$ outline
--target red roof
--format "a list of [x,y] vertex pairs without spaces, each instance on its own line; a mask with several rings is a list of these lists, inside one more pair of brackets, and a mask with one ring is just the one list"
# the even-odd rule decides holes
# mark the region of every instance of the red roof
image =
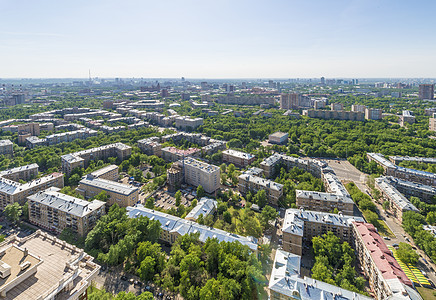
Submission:
[[384,279],[387,280],[397,278],[405,284],[409,286],[413,286],[411,280],[409,279],[401,268],[389,249],[388,249],[381,236],[377,232],[376,228],[372,224],[360,222],[353,222],[364,243],[377,267],[381,272]]

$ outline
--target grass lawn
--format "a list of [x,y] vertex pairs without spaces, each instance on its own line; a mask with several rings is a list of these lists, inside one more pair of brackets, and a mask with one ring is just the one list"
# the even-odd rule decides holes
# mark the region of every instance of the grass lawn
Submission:
[[386,236],[391,238],[395,238],[395,236],[391,230],[389,228],[386,223],[382,220],[378,220],[380,225],[379,232],[382,236]]
[[417,287],[417,289],[423,299],[423,300],[427,300],[434,299],[436,298],[436,290],[422,287]]

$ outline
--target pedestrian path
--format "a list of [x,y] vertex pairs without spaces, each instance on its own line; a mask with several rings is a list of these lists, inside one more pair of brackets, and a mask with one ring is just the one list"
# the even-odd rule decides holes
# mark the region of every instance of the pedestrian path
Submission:
[[418,280],[421,285],[427,287],[431,287],[431,285],[426,277],[421,273],[419,269],[418,269],[414,266],[410,264],[407,264],[407,265],[411,271]]

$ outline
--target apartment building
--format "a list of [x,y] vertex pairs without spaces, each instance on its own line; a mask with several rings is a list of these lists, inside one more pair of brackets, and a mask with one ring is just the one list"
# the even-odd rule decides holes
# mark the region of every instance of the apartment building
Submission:
[[411,196],[417,197],[422,200],[432,205],[432,200],[435,195],[436,197],[436,187],[428,186],[430,185],[425,185],[404,180],[390,176],[385,176],[385,179],[401,193],[408,198],[413,197]]
[[176,148],[177,147],[166,147],[161,150],[163,159],[168,162],[174,162],[179,160],[183,160],[186,157],[192,157],[199,156],[201,152],[201,149],[194,148],[190,148],[185,150]]
[[380,165],[384,170],[384,174],[388,176],[393,176],[404,180],[413,182],[432,186],[436,186],[436,174],[424,171],[401,167],[394,164],[390,161],[384,158],[382,154],[374,153],[367,153],[367,157],[369,161],[373,161]]
[[60,233],[67,228],[76,234],[83,237],[93,228],[98,220],[105,212],[105,202],[96,200],[91,202],[60,193],[60,189],[55,187],[50,188],[36,193],[28,197],[29,213],[29,220],[32,224],[53,232]]
[[201,185],[207,193],[211,194],[218,190],[220,186],[220,168],[216,166],[208,164],[204,162],[189,157],[177,163],[184,169],[184,179],[185,183],[195,186]]
[[255,158],[255,156],[251,154],[243,152],[230,149],[228,149],[222,152],[223,156],[223,162],[230,163],[228,164],[233,164],[238,167],[243,168],[247,167],[249,165],[254,162]]
[[278,249],[276,252],[269,282],[270,298],[272,300],[288,300],[292,299],[309,300],[314,300],[339,299],[344,300],[348,299],[359,300],[370,300],[371,298],[321,281],[304,276],[300,273],[301,267],[301,256],[297,255]]
[[434,84],[420,84],[419,87],[419,99],[423,99],[432,100],[434,99]]
[[415,123],[416,121],[416,119],[412,112],[408,110],[405,110],[401,113],[403,114],[399,116],[399,122],[400,126],[405,126],[406,123],[411,124]]
[[13,155],[13,143],[9,140],[0,140],[0,155]]
[[343,104],[341,103],[331,103],[330,106],[331,111],[343,111],[344,109]]
[[233,93],[225,95],[221,96],[221,95],[216,98],[216,102],[219,103],[223,104],[246,105],[261,105],[263,104],[274,105],[275,101],[275,100],[274,96],[262,95],[253,94],[245,95],[235,95]]
[[241,194],[245,196],[249,192],[256,193],[260,190],[265,190],[268,201],[270,203],[277,205],[280,199],[283,195],[283,185],[275,182],[271,180],[265,179],[264,178],[252,175],[249,173],[242,173],[238,178],[238,189]]
[[419,210],[404,196],[392,185],[391,185],[389,180],[384,177],[380,177],[375,179],[375,186],[380,192],[383,199],[389,202],[389,209],[398,220],[402,223],[402,216],[404,212],[408,211],[412,211],[419,212]]
[[26,147],[31,149],[40,146],[49,146],[59,144],[65,142],[71,142],[77,139],[86,139],[90,137],[97,136],[98,132],[94,130],[88,129],[82,129],[78,130],[49,135],[46,138],[42,139],[33,136],[26,139]]
[[384,242],[382,238],[377,232],[376,228],[371,224],[357,221],[351,222],[353,240],[352,244],[357,254],[357,258],[364,273],[369,282],[370,287],[374,294],[376,300],[393,299],[405,300],[418,299],[422,299],[417,292],[413,288],[413,284],[403,271]]
[[3,299],[25,300],[34,299],[59,299],[82,300],[87,298],[87,289],[98,274],[100,266],[93,262],[93,258],[82,250],[40,230],[38,230],[31,235],[21,238],[16,235],[12,235],[0,244],[0,251],[2,259],[2,273],[7,276],[2,282],[0,289],[0,294]]
[[203,119],[201,118],[195,118],[193,119],[187,116],[180,116],[175,118],[175,126],[180,129],[187,130],[187,129],[191,130],[195,129],[200,126],[203,125]]
[[134,207],[127,207],[127,213],[130,218],[136,218],[142,216],[144,216],[154,220],[158,220],[160,222],[162,230],[160,238],[164,243],[173,244],[179,236],[192,233],[199,234],[199,239],[203,244],[210,238],[215,238],[220,242],[235,242],[235,241],[247,246],[253,252],[257,253],[257,240],[253,237],[246,237],[231,233],[218,229],[198,224],[198,223],[154,210],[146,208],[141,205],[138,205]]
[[353,104],[351,107],[351,111],[356,112],[361,112],[365,113],[366,107],[365,105]]
[[99,178],[114,181],[118,181],[119,177],[119,167],[116,165],[111,165],[104,167],[95,171],[89,174],[94,178]]
[[184,179],[183,165],[181,164],[176,163],[171,166],[171,168],[167,169],[167,182],[169,191],[174,192],[179,189],[180,189],[180,186]]
[[76,168],[84,168],[88,167],[90,161],[95,160],[106,159],[110,157],[116,157],[121,161],[128,158],[131,154],[133,148],[129,146],[122,143],[116,143],[85,150],[61,156],[62,171],[68,175]]
[[95,178],[90,175],[88,175],[79,182],[79,187],[75,190],[82,195],[87,199],[91,198],[95,196],[104,191],[106,192],[109,197],[107,201],[107,206],[109,207],[116,203],[121,207],[133,206],[138,202],[139,188],[129,185],[124,184],[109,180],[100,178]]
[[198,216],[203,215],[203,217],[206,217],[215,213],[217,208],[217,201],[213,199],[205,197],[202,197],[196,206],[186,215],[185,219],[188,220],[195,221],[200,217]]
[[331,193],[318,192],[312,191],[296,190],[296,203],[297,207],[307,210],[326,212],[331,212],[335,209],[342,213],[346,215],[353,215],[354,203],[352,199],[348,197],[343,197],[339,195]]
[[289,170],[295,167],[301,169],[310,173],[316,177],[321,178],[321,174],[324,169],[328,168],[328,166],[325,162],[315,159],[301,159],[276,153],[264,159],[260,164],[260,165],[264,172],[266,178],[270,178],[274,176],[276,171],[276,166],[281,164]]
[[430,119],[429,117],[429,130],[432,131],[436,131],[436,113],[434,113]]
[[152,138],[143,139],[138,141],[138,146],[141,150],[144,153],[148,155],[155,155],[159,157],[163,156],[162,155],[162,147],[160,143],[158,142],[160,138],[156,137],[152,137]]
[[35,164],[31,164],[6,170],[0,172],[0,177],[14,181],[17,181],[22,180],[27,181],[35,179],[38,175],[38,172],[39,168],[38,164],[34,163]]
[[342,110],[336,111],[338,110],[303,110],[303,115],[307,116],[311,118],[330,119],[345,120],[364,121],[366,115],[362,112],[346,111]]
[[22,124],[12,125],[4,126],[2,129],[2,131],[7,131],[15,133],[25,132],[29,133],[33,136],[38,136],[40,133],[40,124],[36,123],[26,123]]
[[303,250],[303,242],[307,241],[311,241],[312,237],[321,235],[331,231],[343,241],[352,242],[352,234],[351,223],[354,221],[364,222],[364,219],[360,217],[349,216],[345,216],[341,214],[336,214],[311,211],[306,211],[303,209],[287,209],[285,215],[282,228],[283,240],[283,250],[302,256]]
[[268,139],[269,143],[274,144],[282,145],[287,143],[288,139],[288,133],[278,132],[276,132],[268,136]]
[[300,101],[301,95],[296,93],[292,93],[288,94],[281,94],[280,97],[280,109],[287,109],[285,110],[292,109],[299,109],[300,107]]
[[421,163],[430,164],[436,164],[436,158],[420,157],[399,156],[390,156],[389,159],[391,162],[397,165],[400,163],[404,161]]
[[20,203],[20,205],[24,205],[26,201],[28,196],[51,187],[63,188],[64,184],[64,177],[62,173],[52,173],[52,174],[27,182],[23,184],[0,176],[0,209],[4,210],[7,205],[16,202]]
[[365,119],[370,120],[380,120],[384,117],[382,116],[383,110],[381,109],[366,108],[365,111]]

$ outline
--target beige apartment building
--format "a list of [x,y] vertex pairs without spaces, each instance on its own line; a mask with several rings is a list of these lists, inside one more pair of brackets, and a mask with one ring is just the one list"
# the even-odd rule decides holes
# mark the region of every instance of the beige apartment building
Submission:
[[119,177],[119,167],[116,165],[111,165],[104,167],[89,174],[93,177],[96,178],[97,178],[109,180],[114,181],[118,181]]
[[137,203],[139,194],[139,188],[129,185],[124,184],[109,180],[98,178],[88,175],[79,182],[79,187],[75,190],[87,199],[91,198],[95,196],[104,191],[106,192],[109,197],[107,204],[108,207],[116,203],[121,207],[133,206]]
[[110,157],[116,157],[120,160],[123,160],[130,156],[132,152],[132,147],[129,146],[122,143],[116,143],[107,145],[64,155],[61,156],[62,170],[65,174],[69,175],[75,168],[86,168],[91,160],[95,160],[106,159]]
[[207,193],[211,194],[220,188],[220,168],[216,166],[208,164],[204,162],[188,157],[183,160],[178,162],[179,165],[182,164],[182,169],[184,166],[184,177],[185,183],[195,186],[201,185]]
[[13,143],[9,140],[0,140],[0,155],[13,155]]
[[242,173],[238,178],[239,183],[238,184],[238,188],[240,193],[245,196],[249,192],[254,194],[261,190],[265,190],[268,201],[270,203],[277,205],[280,199],[283,195],[283,185],[275,182],[271,180],[265,179],[261,177],[252,175],[248,173]]
[[430,119],[429,117],[429,130],[432,131],[436,131],[436,113],[434,113]]
[[[64,177],[62,173],[52,173],[52,174],[33,180],[23,184],[0,176],[0,209],[4,210],[7,205],[16,202],[20,203],[20,205],[24,205],[26,201],[28,196],[51,187],[63,188],[64,184]],[[26,174],[24,171],[20,174]]]
[[353,238],[351,224],[352,221],[359,221],[364,222],[364,219],[360,217],[349,216],[345,216],[341,214],[336,214],[311,211],[306,211],[303,209],[286,209],[285,216],[282,227],[283,241],[283,250],[289,252],[302,256],[303,250],[303,242],[307,241],[311,241],[312,237],[321,235],[331,231],[343,241],[351,243]]
[[296,203],[297,207],[302,208],[309,210],[325,212],[331,212],[335,209],[344,214],[349,215],[353,215],[354,203],[351,197],[344,197],[336,194],[330,193],[318,192],[312,191],[296,190]]
[[228,149],[222,152],[223,156],[223,162],[234,164],[236,166],[242,168],[244,168],[248,166],[255,161],[255,156],[251,154],[243,152],[230,149]]
[[1,178],[5,178],[13,181],[17,181],[21,180],[28,181],[34,179],[38,176],[38,172],[39,168],[38,164],[30,164],[24,166],[18,167],[0,172],[0,176]]
[[33,224],[40,227],[60,234],[64,229],[68,228],[80,236],[85,236],[95,225],[98,220],[105,212],[105,202],[96,200],[91,202],[67,195],[61,193],[59,188],[54,187],[38,192],[28,197],[29,213],[29,221]]

